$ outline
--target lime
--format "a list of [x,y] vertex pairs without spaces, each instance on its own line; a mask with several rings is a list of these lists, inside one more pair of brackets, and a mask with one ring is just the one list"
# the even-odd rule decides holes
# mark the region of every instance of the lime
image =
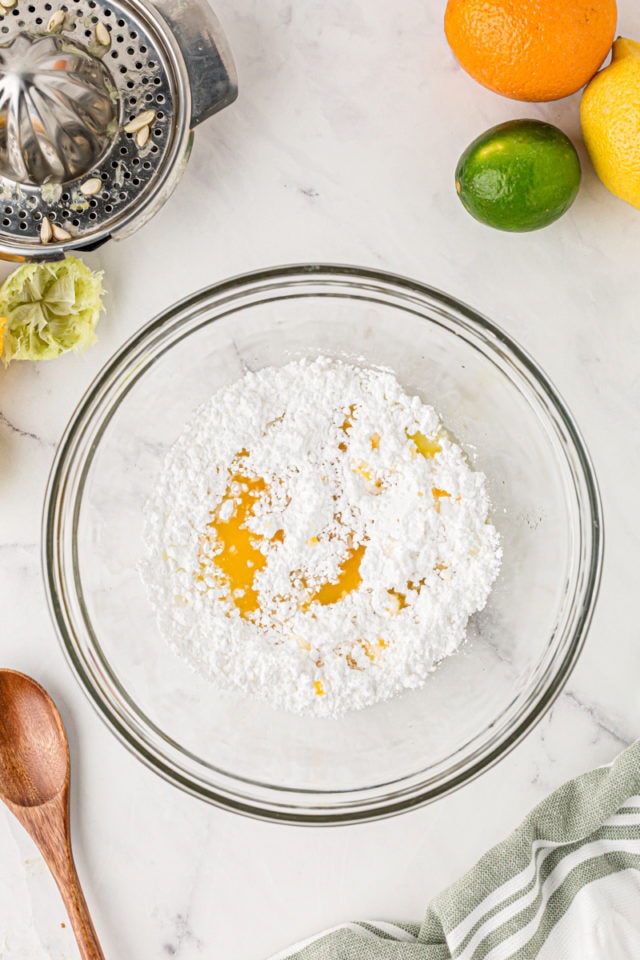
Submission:
[[555,126],[541,121],[524,119],[511,121],[492,127],[472,142],[461,156],[456,169],[456,190],[467,211],[478,221],[501,230],[523,232],[545,227],[560,217],[570,207],[578,192],[581,178],[581,167],[575,148],[567,136]]
[[83,261],[68,254],[63,260],[43,263],[26,263],[14,270],[0,287],[0,322],[3,334],[2,360],[6,364],[13,360],[45,360],[53,358],[70,349],[82,350],[96,341],[94,330],[102,308],[102,273],[92,272]]

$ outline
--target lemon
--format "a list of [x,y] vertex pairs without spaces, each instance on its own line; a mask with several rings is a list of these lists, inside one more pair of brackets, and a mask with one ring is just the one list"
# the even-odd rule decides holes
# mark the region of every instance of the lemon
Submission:
[[566,135],[553,125],[535,120],[514,120],[492,127],[471,143],[461,156],[456,169],[456,190],[464,206],[474,218],[487,225],[506,231],[529,231],[545,227],[560,217],[572,204],[579,189],[581,177],[580,163],[574,146]]
[[640,208],[640,43],[619,37],[612,47],[612,62],[594,77],[583,92],[580,108],[581,126],[586,147],[596,172],[603,183],[612,193],[635,207]]

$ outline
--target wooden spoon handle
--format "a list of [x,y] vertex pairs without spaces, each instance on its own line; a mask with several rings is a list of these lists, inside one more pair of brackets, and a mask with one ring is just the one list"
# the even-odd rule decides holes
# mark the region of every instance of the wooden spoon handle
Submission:
[[44,805],[32,807],[22,807],[9,803],[7,804],[30,834],[40,850],[56,882],[66,908],[82,960],[105,960],[82,890],[73,858],[69,834],[68,809],[68,783],[61,793]]
[[105,960],[83,893],[70,849],[68,850],[69,859],[65,869],[64,883],[58,876],[56,872],[52,869],[69,917],[70,922],[73,929],[82,960]]

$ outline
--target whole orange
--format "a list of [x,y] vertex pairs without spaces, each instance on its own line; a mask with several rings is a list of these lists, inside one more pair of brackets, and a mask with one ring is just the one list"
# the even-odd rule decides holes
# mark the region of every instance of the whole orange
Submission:
[[445,15],[445,34],[460,65],[476,80],[493,91],[513,99],[529,101],[545,101],[559,99],[575,92],[591,79],[607,56],[613,41],[617,18],[616,0],[448,0]]

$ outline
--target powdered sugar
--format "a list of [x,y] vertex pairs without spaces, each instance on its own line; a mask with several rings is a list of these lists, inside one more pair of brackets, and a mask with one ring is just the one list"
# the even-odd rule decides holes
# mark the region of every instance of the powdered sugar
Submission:
[[433,408],[404,393],[392,374],[321,358],[253,372],[215,395],[198,411],[170,452],[156,488],[145,509],[146,558],[141,566],[162,634],[193,667],[223,687],[266,699],[275,707],[324,716],[361,708],[421,684],[440,659],[454,652],[464,640],[468,616],[483,607],[501,563],[498,533],[488,520],[489,505],[484,475],[471,469],[460,447],[447,437]]

